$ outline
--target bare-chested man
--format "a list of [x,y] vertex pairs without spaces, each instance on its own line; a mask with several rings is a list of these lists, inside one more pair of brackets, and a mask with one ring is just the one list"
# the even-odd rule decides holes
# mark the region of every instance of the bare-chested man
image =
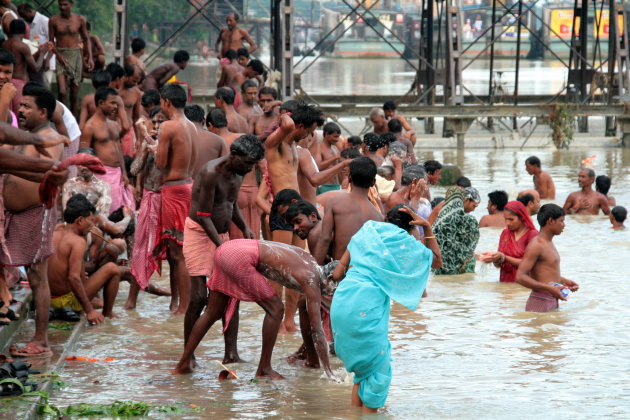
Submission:
[[[260,212],[256,202],[259,188],[256,177],[256,170],[254,168],[244,176],[239,190],[237,204],[244,219],[254,234],[256,239],[260,238],[261,223]],[[206,119],[207,128],[211,132],[221,137],[229,148],[234,141],[246,133],[234,133],[228,130],[226,115],[222,109],[214,109],[209,112]],[[229,233],[231,239],[243,238],[241,231],[233,222],[230,226]],[[264,172],[264,167],[259,163],[262,172]]]
[[[276,194],[280,191],[286,189],[298,191],[299,186],[297,177],[299,162],[296,143],[310,134],[323,123],[322,112],[315,107],[306,105],[298,105],[292,115],[284,114],[280,116],[280,124],[277,130],[267,137],[265,144],[265,155],[268,166],[268,171],[272,194]],[[270,215],[270,228],[273,241],[302,246],[301,240],[293,234],[293,228],[282,219],[277,212],[273,211]],[[285,319],[283,326],[289,332],[296,331],[294,320],[294,315],[297,308],[297,301],[298,295],[294,292],[287,290],[287,295]],[[277,294],[282,297],[282,288],[278,287]]]
[[78,115],[78,94],[82,78],[83,64],[83,54],[80,47],[82,42],[84,52],[87,58],[87,70],[91,71],[93,67],[92,50],[85,19],[81,15],[72,14],[73,0],[58,0],[60,14],[49,18],[49,37],[55,46],[57,61],[57,79],[60,101],[67,104],[66,97],[69,86],[70,96],[70,109],[74,115]]
[[258,84],[256,80],[251,79],[244,82],[241,86],[241,93],[243,101],[237,110],[237,112],[247,120],[255,116],[260,115],[264,112],[258,102]]
[[253,116],[248,120],[249,124],[249,132],[256,135],[263,141],[265,141],[269,134],[269,130],[272,125],[276,123],[278,115],[277,108],[281,103],[277,100],[278,96],[276,88],[265,86],[259,90],[258,97],[258,103],[262,110],[262,114]]
[[[236,51],[243,46],[243,41],[246,41],[249,45],[248,53],[252,53],[257,50],[257,46],[246,30],[238,27],[238,25],[240,18],[237,13],[231,13],[226,18],[227,28],[222,28],[215,44],[215,51],[220,54],[219,58],[224,57],[228,50],[232,50]],[[221,44],[221,48],[219,50],[219,44]]]
[[504,191],[497,190],[488,194],[488,203],[487,205],[488,215],[484,215],[480,220],[479,227],[491,227],[506,228],[506,223],[503,214],[504,208],[508,201],[508,194]]
[[526,206],[529,215],[533,216],[537,214],[541,206],[540,197],[539,193],[536,190],[530,189],[519,192],[517,197],[517,201],[519,201]]
[[235,74],[234,78],[230,80],[230,86],[236,90],[237,94],[237,100],[239,106],[241,102],[240,94],[241,86],[248,80],[256,79],[261,86],[263,83],[262,76],[264,72],[264,66],[260,60],[255,59],[248,62],[245,68],[239,72]]
[[96,112],[87,122],[81,134],[80,148],[89,147],[93,148],[106,169],[106,174],[96,176],[110,185],[112,201],[109,212],[113,212],[123,205],[135,210],[135,204],[133,193],[129,187],[129,181],[126,173],[123,156],[121,150],[121,136],[130,129],[130,125],[122,99],[116,90],[110,87],[100,87],[95,94]]
[[[324,170],[338,163],[340,158],[339,151],[337,145],[341,136],[341,130],[337,124],[333,122],[329,122],[324,125],[323,130],[323,140],[319,144],[318,153],[314,157],[319,170]],[[317,193],[320,194],[328,191],[340,189],[340,177],[337,175],[333,175],[317,188]]]
[[[5,179],[3,195],[6,212],[5,233],[7,252],[1,260],[3,265],[28,267],[28,281],[33,292],[36,314],[34,339],[19,350],[15,348],[10,352],[16,356],[46,357],[52,354],[47,341],[48,310],[50,303],[50,291],[47,278],[47,263],[49,256],[53,253],[52,238],[56,223],[57,212],[55,207],[48,209],[40,202],[39,183],[9,175]],[[50,126],[50,119],[56,107],[56,101],[54,95],[42,86],[35,84],[27,84],[24,88],[23,96],[18,114],[19,123],[21,128],[40,135],[53,136],[57,134]],[[48,158],[54,161],[60,160],[63,153],[63,143],[45,149],[46,155],[42,154],[43,150],[32,146],[20,146],[15,149],[26,156],[37,158]]]
[[[185,221],[184,252],[186,266],[190,275],[191,291],[191,298],[184,322],[184,339],[187,344],[192,329],[207,301],[207,292],[206,283],[212,274],[216,249],[223,243],[230,239],[228,232],[231,222],[236,223],[246,239],[253,239],[254,235],[244,220],[236,203],[243,176],[250,172],[255,165],[264,155],[262,143],[254,135],[242,135],[231,144],[229,154],[206,163],[195,179],[190,211]],[[235,362],[240,360],[237,353],[236,340],[238,329],[238,311],[236,311],[234,320],[225,334],[225,351],[224,362]]]
[[520,284],[532,290],[526,305],[526,311],[533,312],[547,312],[558,309],[558,300],[567,300],[562,289],[568,289],[573,292],[579,289],[579,284],[560,276],[560,256],[552,241],[554,237],[561,234],[565,226],[563,209],[554,204],[546,204],[540,208],[537,217],[540,227],[540,232],[528,245],[522,260],[518,267],[516,281]]
[[49,48],[49,44],[47,43],[40,45],[37,51],[32,56],[29,46],[22,40],[26,31],[26,25],[24,21],[16,19],[10,22],[11,33],[8,39],[3,42],[2,47],[13,54],[15,61],[12,83],[16,88],[16,94],[12,102],[12,108],[13,112],[17,112],[21,101],[23,87],[29,80],[28,72],[36,73],[39,72],[44,62],[45,56]]
[[[79,122],[79,126],[82,131],[85,126],[86,122],[93,116],[96,111],[96,104],[94,100],[95,93],[91,93],[84,96],[81,103],[81,108]],[[98,71],[93,73],[91,79],[92,85],[95,91],[102,87],[110,86],[111,80],[111,75],[106,71]]]
[[381,134],[388,131],[387,123],[388,123],[383,110],[379,108],[372,108],[369,114],[369,118],[373,125],[373,132],[376,134]]
[[161,124],[159,139],[155,162],[157,168],[163,170],[162,203],[161,214],[158,230],[159,237],[152,256],[159,261],[167,259],[170,267],[171,293],[172,292],[170,309],[177,315],[185,314],[189,303],[190,295],[190,284],[182,250],[185,221],[191,206],[193,181],[192,176],[197,154],[194,139],[197,135],[197,128],[184,116],[184,109],[188,95],[182,86],[175,84],[168,84],[160,90],[162,112],[169,120]]
[[198,105],[187,105],[184,110],[185,115],[195,126],[197,130],[197,136],[194,138],[196,145],[197,158],[193,170],[193,178],[197,175],[201,168],[209,161],[228,154],[228,146],[222,137],[212,132],[208,131],[205,127],[205,118],[203,109]]
[[339,260],[345,251],[351,238],[363,225],[367,220],[383,221],[383,217],[368,198],[368,191],[375,183],[377,168],[373,161],[367,157],[360,157],[351,161],[349,180],[352,187],[350,192],[342,191],[329,193],[334,195],[334,199],[328,199],[325,207],[321,237],[314,251],[314,255],[319,264],[325,264],[329,252],[333,260]]
[[216,90],[214,97],[214,101],[216,109],[221,109],[225,111],[228,123],[228,129],[235,133],[247,133],[248,129],[247,120],[236,111],[234,107],[235,95],[235,91],[230,87],[223,87]]
[[273,349],[281,323],[283,310],[282,302],[270,285],[270,281],[294,290],[305,295],[309,316],[302,321],[310,325],[312,339],[316,344],[317,353],[328,377],[333,378],[329,363],[326,341],[323,331],[320,310],[322,295],[331,295],[335,287],[335,283],[324,277],[322,269],[318,267],[313,257],[298,247],[280,243],[242,239],[226,242],[216,252],[214,271],[208,282],[210,292],[204,314],[195,324],[183,354],[173,374],[190,373],[193,352],[213,324],[224,315],[225,323],[231,324],[231,317],[239,300],[256,302],[265,310],[266,314],[263,324],[263,340],[261,356],[255,377],[272,379],[272,380],[285,378],[271,368],[271,359]]
[[393,119],[397,119],[401,123],[402,127],[405,131],[404,137],[409,140],[414,147],[416,143],[416,135],[408,121],[404,117],[400,115],[396,115],[397,106],[394,101],[386,101],[383,105],[383,110],[386,118],[389,122]]
[[[93,63],[93,67],[91,71],[86,71],[86,69],[83,70],[85,77],[89,77],[91,72],[92,71],[101,70],[105,68],[106,61],[105,54],[105,50],[103,45],[100,39],[97,35],[91,33],[91,26],[89,21],[86,21],[86,27],[88,32],[88,36],[91,44],[92,59]],[[85,62],[89,58],[85,55]]]
[[539,158],[535,156],[531,156],[525,160],[525,167],[528,174],[533,175],[534,186],[540,195],[540,199],[555,199],[555,186],[553,180],[549,174],[541,169],[541,162]]
[[125,75],[123,78],[123,85],[119,92],[124,104],[124,108],[128,119],[133,126],[121,139],[121,150],[124,156],[135,156],[135,150],[139,149],[141,145],[142,137],[140,133],[135,130],[135,123],[141,115],[141,101],[143,93],[138,87],[142,74],[140,68],[136,66],[124,65]]
[[578,184],[582,190],[571,193],[567,198],[563,207],[566,214],[584,214],[597,215],[601,209],[605,215],[609,215],[610,210],[606,196],[593,190],[592,186],[595,180],[595,172],[591,169],[581,169],[578,175]]
[[132,54],[126,57],[125,58],[125,64],[138,66],[142,71],[146,73],[147,69],[145,64],[141,57],[145,52],[146,43],[143,39],[139,38],[134,38],[131,42],[131,46]]
[[[74,311],[84,310],[89,323],[93,325],[103,322],[104,317],[115,317],[112,310],[118,290],[120,279],[120,269],[115,263],[109,262],[103,265],[96,271],[89,276],[86,275],[84,257],[87,247],[86,235],[90,232],[96,222],[95,208],[83,194],[76,194],[67,201],[63,216],[64,223],[57,226],[53,235],[53,245],[56,252],[49,258],[47,271],[50,286],[51,300],[51,307],[58,309],[70,307]],[[98,313],[92,305],[91,300],[104,288],[102,313]]]
[[240,66],[237,60],[237,55],[235,50],[228,50],[220,62],[220,66],[221,74],[217,82],[217,88],[229,86],[231,82],[234,78],[236,74],[242,71],[245,67]]
[[151,89],[159,90],[174,76],[181,70],[185,69],[190,59],[189,53],[184,50],[178,50],[174,55],[172,63],[166,63],[159,66],[152,70],[145,78],[142,85],[142,91],[145,92]]

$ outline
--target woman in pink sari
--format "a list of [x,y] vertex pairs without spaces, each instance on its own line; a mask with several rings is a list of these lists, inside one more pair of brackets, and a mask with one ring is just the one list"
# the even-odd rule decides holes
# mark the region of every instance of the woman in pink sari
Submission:
[[526,247],[529,243],[538,233],[531,219],[525,206],[518,201],[511,201],[504,207],[504,215],[507,227],[502,232],[499,244],[498,252],[490,254],[485,261],[494,263],[495,267],[500,267],[500,282],[515,282],[517,269],[524,255]]

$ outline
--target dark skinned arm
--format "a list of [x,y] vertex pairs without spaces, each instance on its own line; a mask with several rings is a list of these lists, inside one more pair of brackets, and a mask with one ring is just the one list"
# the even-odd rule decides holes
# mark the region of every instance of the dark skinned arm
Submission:
[[[203,170],[202,171],[194,182],[203,181],[204,188],[200,189],[199,197],[197,201],[201,205],[197,208],[197,212],[208,213],[212,214],[213,208],[202,207],[208,203],[214,203],[215,192],[218,179],[216,173]],[[222,244],[222,241],[215,226],[211,216],[199,216],[195,219],[203,228],[206,233],[213,243],[218,247]]]
[[88,320],[92,324],[103,322],[104,318],[103,315],[95,311],[86,293],[83,283],[84,270],[83,257],[87,246],[83,240],[83,245],[74,244],[72,245],[69,257],[69,261],[68,282],[69,280],[71,290],[84,309]]
[[233,203],[232,222],[240,229],[243,234],[244,238],[249,239],[255,239],[254,233],[251,230],[244,219],[236,201]]
[[250,54],[257,50],[257,46],[255,42],[248,33],[247,31],[242,29],[241,32],[243,36],[244,39],[248,42],[250,46],[248,50],[248,51]]
[[320,310],[321,308],[321,293],[319,287],[319,282],[315,282],[314,284],[306,285],[305,293],[307,310],[311,331],[311,335],[319,358],[328,377],[332,379],[334,377],[329,363],[327,343],[323,329]]
[[80,35],[83,43],[85,54],[88,58],[87,66],[87,70],[90,71],[92,70],[94,66],[92,52],[92,48],[91,41],[87,29],[86,20],[81,16],[81,20]]
[[334,214],[333,210],[334,204],[328,204],[325,209],[325,214],[322,222],[322,229],[320,238],[314,251],[313,255],[319,265],[323,265],[325,262],[326,256],[334,235]]

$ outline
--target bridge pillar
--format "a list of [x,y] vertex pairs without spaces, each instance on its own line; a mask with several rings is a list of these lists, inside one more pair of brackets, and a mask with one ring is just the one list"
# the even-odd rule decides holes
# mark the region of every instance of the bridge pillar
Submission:
[[114,56],[114,62],[123,66],[123,62],[127,48],[128,41],[127,34],[127,0],[114,0],[114,13],[113,34]]

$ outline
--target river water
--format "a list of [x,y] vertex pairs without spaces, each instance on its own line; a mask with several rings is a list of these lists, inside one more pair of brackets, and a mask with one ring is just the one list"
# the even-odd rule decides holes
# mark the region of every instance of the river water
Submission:
[[[390,323],[393,364],[393,379],[386,407],[377,418],[534,419],[630,418],[630,406],[627,375],[630,288],[625,288],[630,241],[630,231],[613,231],[604,216],[568,217],[565,232],[554,240],[561,256],[562,275],[580,283],[581,288],[555,313],[535,314],[523,312],[528,290],[516,284],[500,284],[496,268],[478,265],[476,274],[431,277],[427,296],[414,313],[394,303]],[[328,381],[320,371],[291,367],[283,359],[300,345],[299,335],[279,336],[272,364],[287,380],[252,382],[260,352],[263,311],[256,304],[241,305],[240,354],[248,363],[233,365],[242,379],[219,382],[216,377],[221,369],[213,360],[222,358],[223,340],[216,324],[196,352],[201,366],[193,375],[175,376],[169,374],[181,354],[183,319],[170,316],[167,299],[142,294],[136,310],[126,312],[122,308],[128,287],[122,285],[116,307],[120,317],[84,331],[73,355],[116,359],[110,362],[67,362],[60,378],[69,386],[54,392],[50,401],[59,406],[81,403],[110,403],[116,400],[138,400],[166,404],[196,404],[201,412],[191,411],[171,418],[360,418],[360,411],[349,407],[351,386],[348,377],[342,385]],[[523,168],[528,152],[500,150],[447,151],[419,152],[423,159],[435,158],[443,162],[458,164],[485,198],[474,214],[478,219],[485,213],[486,193],[504,188],[512,199],[519,190],[531,187],[531,179]],[[612,176],[612,193],[620,204],[630,204],[630,151],[609,148],[562,151],[542,150],[536,152],[556,182],[558,204],[562,204],[568,193],[577,189],[577,173],[582,160],[593,155],[596,172]],[[482,229],[478,252],[497,248],[500,229]],[[331,358],[334,371],[345,372],[339,359]],[[435,189],[434,195],[444,194],[444,189]]]

